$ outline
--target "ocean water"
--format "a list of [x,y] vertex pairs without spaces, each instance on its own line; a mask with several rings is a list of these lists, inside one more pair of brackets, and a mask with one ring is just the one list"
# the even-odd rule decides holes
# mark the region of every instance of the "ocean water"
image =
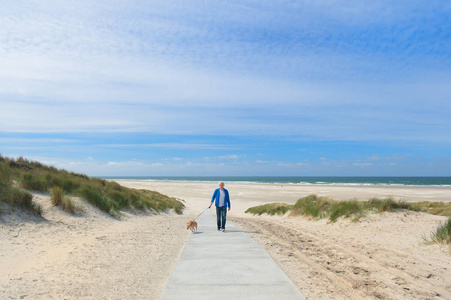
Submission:
[[229,182],[254,183],[265,184],[295,184],[318,185],[345,185],[368,186],[423,186],[446,187],[451,187],[451,177],[268,177],[226,176],[222,177],[216,176],[124,176],[126,177],[117,176],[115,177],[103,177],[101,178],[112,180],[116,179],[127,180],[160,181],[211,182],[216,182],[220,181]]

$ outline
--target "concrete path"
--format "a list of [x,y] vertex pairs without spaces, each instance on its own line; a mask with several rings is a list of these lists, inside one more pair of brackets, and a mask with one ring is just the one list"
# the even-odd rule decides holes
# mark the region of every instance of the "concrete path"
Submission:
[[228,221],[226,225],[227,232],[216,231],[216,218],[207,211],[197,220],[199,227],[199,233],[190,235],[181,256],[160,295],[159,300],[190,299],[256,299],[260,300],[267,299],[306,299],[291,281],[262,247],[244,232]]

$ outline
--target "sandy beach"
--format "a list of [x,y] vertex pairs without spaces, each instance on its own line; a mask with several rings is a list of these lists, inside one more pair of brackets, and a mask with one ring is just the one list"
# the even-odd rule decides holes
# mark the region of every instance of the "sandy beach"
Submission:
[[188,235],[186,228],[187,215],[178,215],[174,213],[156,215],[124,213],[122,220],[115,219],[85,202],[77,201],[86,207],[86,212],[79,216],[73,216],[51,205],[49,195],[34,192],[34,200],[44,207],[43,220],[26,212],[6,213],[0,216],[0,299],[157,299],[160,292],[180,255]]
[[[451,299],[451,261],[448,247],[436,245],[425,245],[421,236],[428,235],[445,218],[422,213],[404,212],[369,215],[356,224],[344,219],[330,225],[325,221],[310,221],[303,218],[252,216],[243,213],[248,207],[271,202],[293,203],[299,198],[312,193],[337,199],[348,199],[392,196],[410,201],[450,201],[451,188],[401,187],[300,186],[296,185],[239,184],[225,183],[231,194],[232,209],[227,216],[263,246],[301,291],[310,299]],[[184,200],[187,207],[182,216],[173,213],[156,215],[144,214],[125,214],[121,221],[114,219],[79,199],[74,199],[86,207],[86,212],[73,216],[51,206],[48,194],[34,193],[34,200],[44,206],[43,220],[24,212],[6,213],[1,216],[0,247],[0,299],[126,299],[157,299],[160,292],[179,257],[189,234],[185,226],[187,220],[197,215],[208,205],[217,183],[128,181],[119,181],[123,186],[154,190]]]
[[[424,201],[451,201],[451,188],[425,187],[357,186],[303,185],[290,185],[225,183],[232,197],[232,209],[227,216],[261,244],[308,299],[451,299],[451,262],[449,248],[445,246],[433,245],[425,245],[423,236],[428,236],[446,217],[414,212],[405,212],[374,214],[368,216],[355,223],[345,219],[332,224],[324,220],[312,221],[299,217],[294,218],[288,217],[253,216],[243,213],[248,207],[273,202],[295,203],[299,198],[313,193],[339,200],[353,199],[366,200],[372,197],[384,198],[389,196],[411,202]],[[128,187],[153,189],[168,195],[185,199],[190,214],[196,214],[207,206],[216,183],[193,182],[119,181]]]
[[[372,197],[376,197],[383,198],[392,196],[397,200],[403,200],[411,202],[431,201],[446,202],[451,202],[451,187],[402,186],[363,186],[341,185],[313,185],[291,184],[262,184],[240,183],[227,183],[227,189],[233,192],[234,206],[234,213],[243,213],[249,207],[266,203],[279,202],[293,204],[300,198],[312,194],[329,197],[335,200],[349,200],[353,199],[362,200],[367,200]],[[206,206],[211,198],[212,191],[216,188],[217,183],[205,182],[152,181],[140,181],[118,180],[120,184],[129,187],[155,190],[167,195],[189,200],[189,205],[188,209],[200,209]]]

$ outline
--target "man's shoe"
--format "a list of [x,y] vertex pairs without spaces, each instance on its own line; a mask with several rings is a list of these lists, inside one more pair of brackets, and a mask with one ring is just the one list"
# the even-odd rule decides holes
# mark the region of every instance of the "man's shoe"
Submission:
[[220,231],[222,229],[219,228],[216,230]]
[[223,227],[222,232],[225,232],[225,228],[224,229]]

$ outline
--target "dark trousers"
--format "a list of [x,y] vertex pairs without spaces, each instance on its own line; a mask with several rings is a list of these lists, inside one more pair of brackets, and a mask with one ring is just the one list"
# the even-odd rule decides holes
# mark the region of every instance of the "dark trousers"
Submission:
[[217,223],[218,229],[225,229],[226,220],[226,216],[227,212],[226,207],[222,206],[224,207],[216,207]]

